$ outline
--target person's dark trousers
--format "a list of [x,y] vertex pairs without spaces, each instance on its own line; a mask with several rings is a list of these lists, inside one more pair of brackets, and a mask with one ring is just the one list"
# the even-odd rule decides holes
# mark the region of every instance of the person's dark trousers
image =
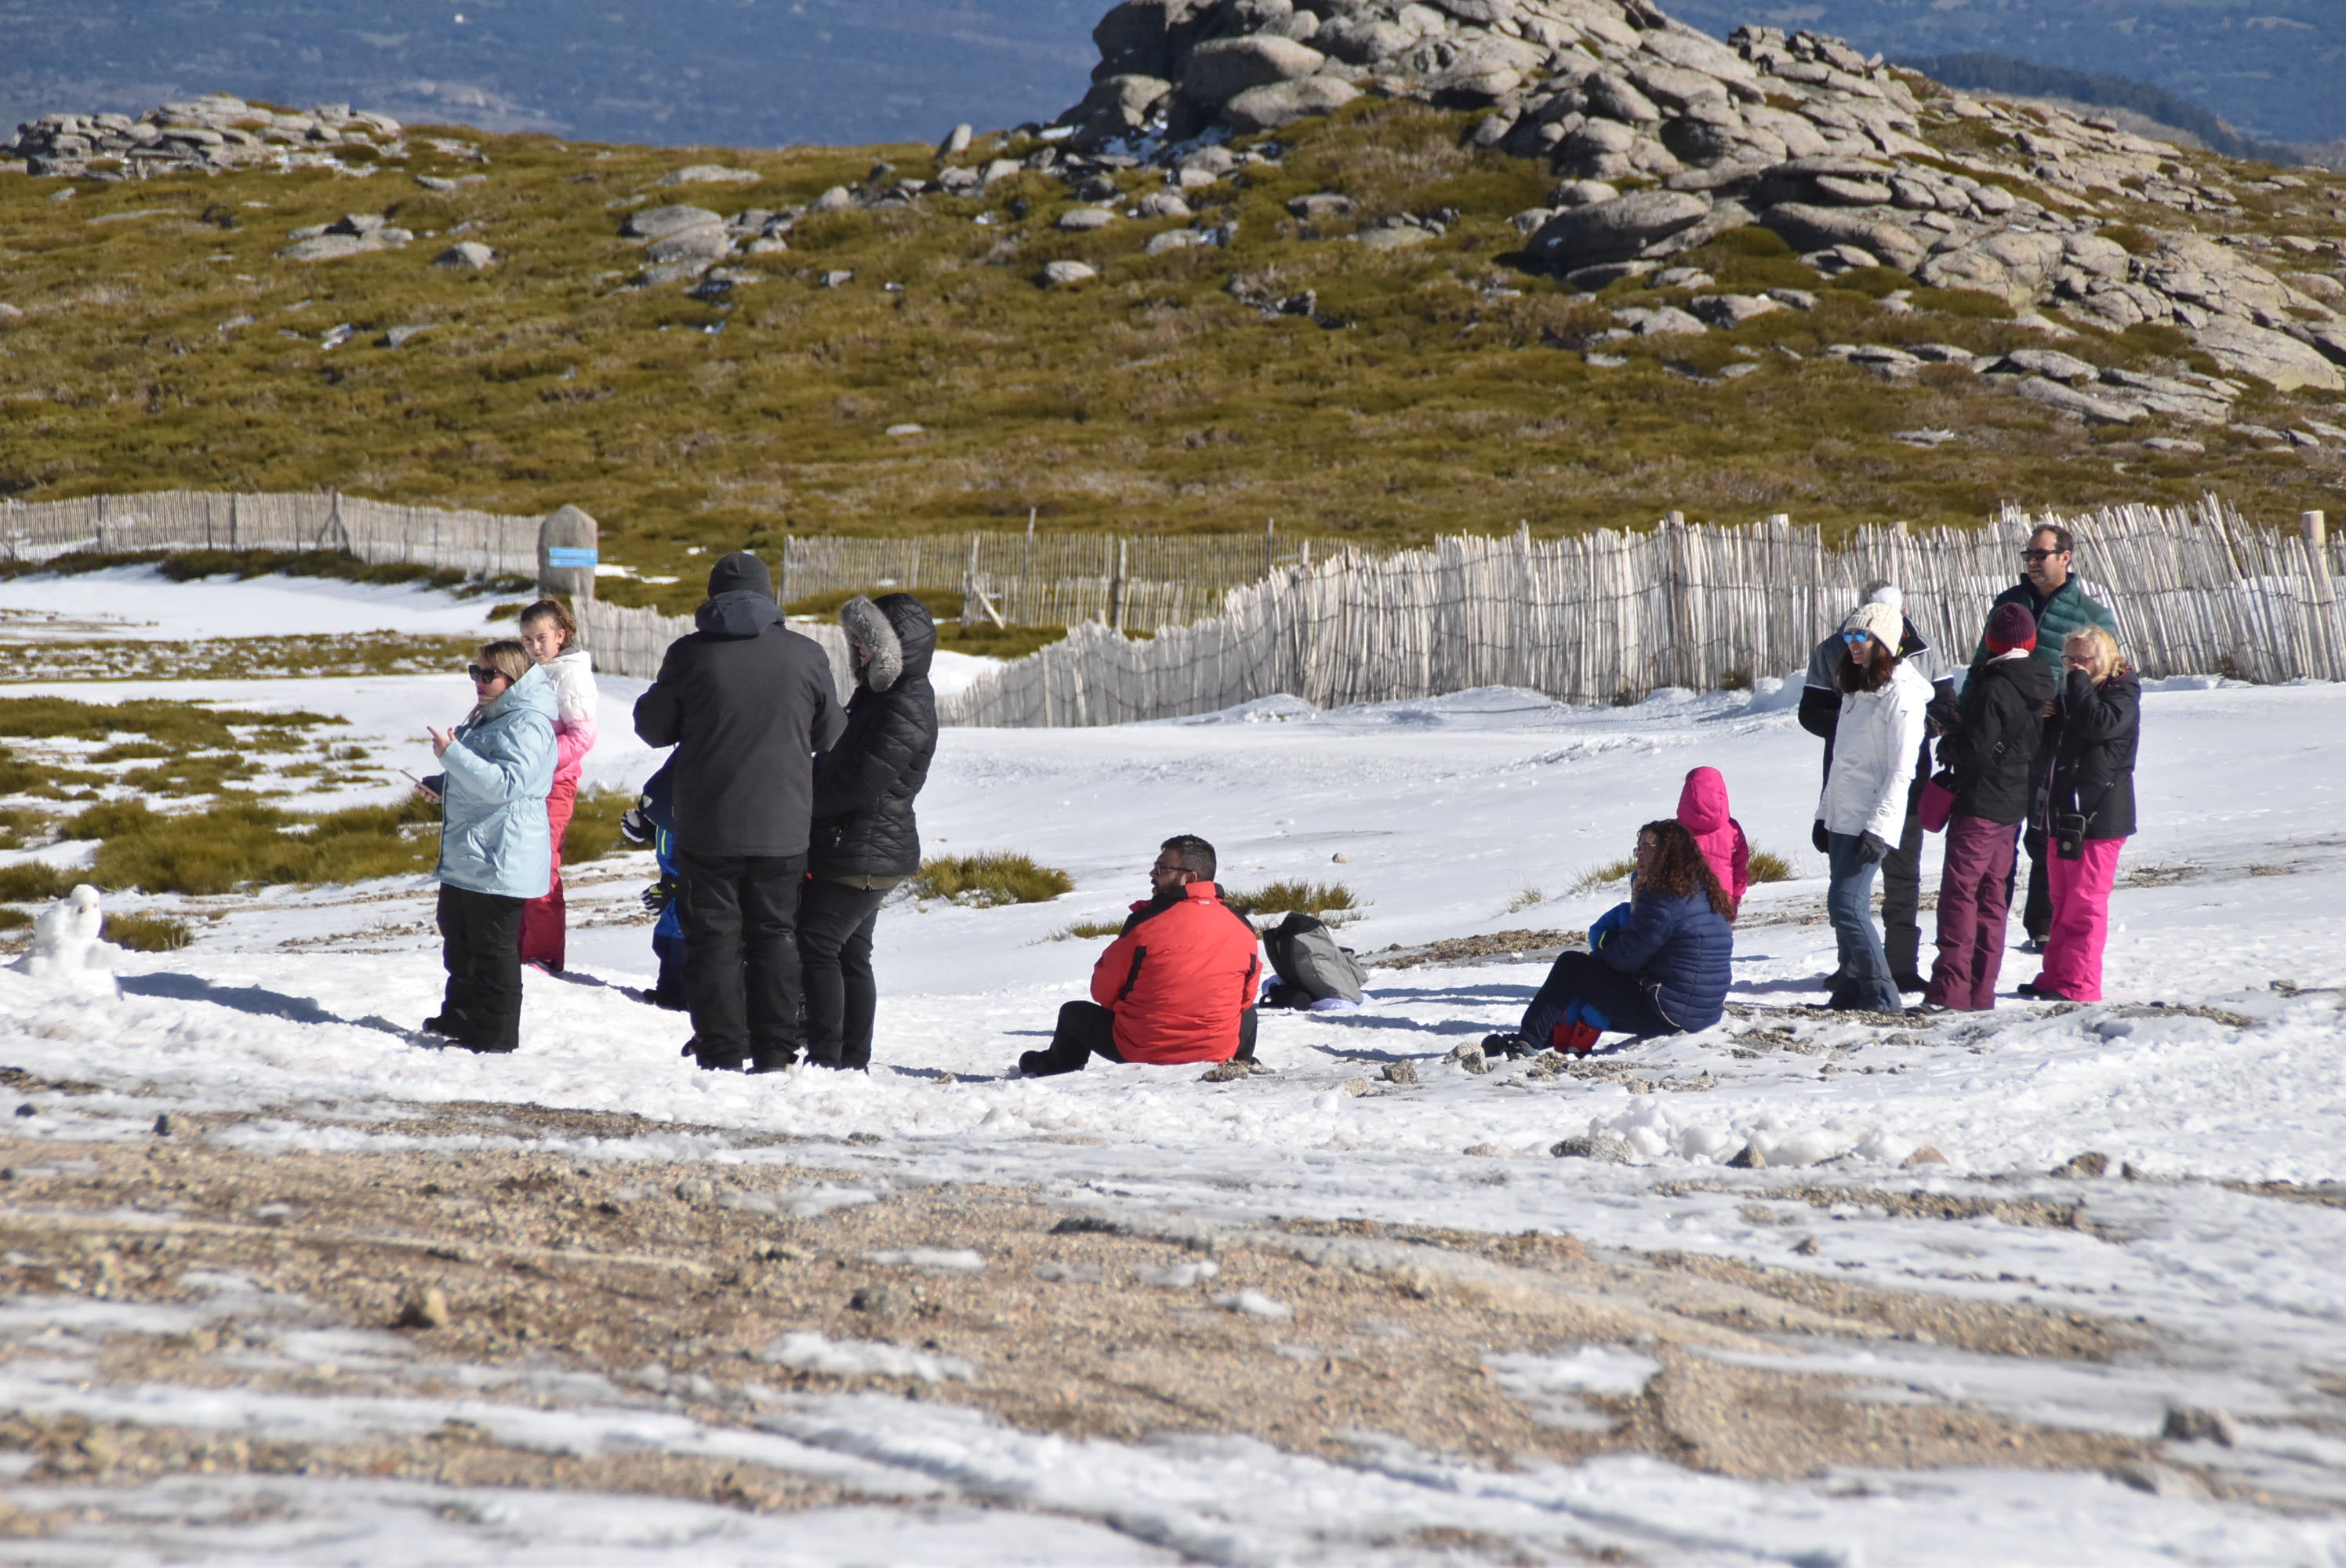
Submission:
[[1678,1033],[1676,1026],[1659,1013],[1634,977],[1608,965],[1589,951],[1575,949],[1561,953],[1525,1013],[1518,1033],[1535,1050],[1549,1048],[1555,1030],[1574,1001],[1583,1002],[1603,1015],[1610,1030],[1639,1035]]
[[670,1011],[688,1011],[689,1004],[686,989],[684,951],[681,939],[655,932],[652,944],[658,965],[658,978],[651,1000],[656,1006]]
[[686,952],[686,981],[699,1064],[711,1069],[777,1070],[794,1063],[801,1038],[801,969],[795,926],[806,857],[700,857],[681,850],[678,899]]
[[1921,934],[1919,921],[1921,882],[1921,850],[1923,835],[1920,814],[1920,782],[1910,787],[1905,817],[1899,842],[1882,863],[1883,947],[1891,975],[1901,990],[1922,990],[1923,983],[1919,969]]
[[[1020,1072],[1026,1076],[1054,1075],[1082,1070],[1093,1054],[1118,1064],[1126,1060],[1113,1041],[1114,1013],[1109,1010],[1088,1001],[1072,1001],[1062,1004],[1051,1044],[1044,1051],[1025,1053],[1020,1059]],[[1258,1023],[1256,1009],[1250,1007],[1240,1013],[1238,1046],[1233,1059],[1253,1061]]]
[[1924,1002],[1959,1011],[1992,1010],[2004,945],[2016,824],[1995,823],[1978,817],[1956,813],[1947,824],[1944,865],[1937,909],[1937,956]]
[[[2042,948],[2052,927],[2051,874],[2046,866],[2047,835],[2042,826],[2031,826],[2025,830],[2022,838],[2030,871],[2021,921],[2026,937]],[[2041,823],[2041,811],[2031,820]]]
[[1872,891],[1878,865],[1862,857],[1862,835],[1831,833],[1829,841],[1830,879],[1827,907],[1843,960],[1844,975],[1828,1001],[1831,1007],[1895,1013],[1902,1009],[1902,998],[1891,977],[1882,940],[1872,921]]
[[806,881],[801,898],[797,932],[804,993],[808,1061],[818,1064],[860,1070],[869,1069],[876,1007],[876,983],[872,964],[872,936],[880,907],[890,890],[861,888],[819,877]]
[[443,883],[438,895],[437,921],[444,943],[444,962],[448,976],[442,1012],[425,1026],[474,1051],[510,1052],[516,1048],[523,995],[518,941],[524,902],[521,899],[460,889]]

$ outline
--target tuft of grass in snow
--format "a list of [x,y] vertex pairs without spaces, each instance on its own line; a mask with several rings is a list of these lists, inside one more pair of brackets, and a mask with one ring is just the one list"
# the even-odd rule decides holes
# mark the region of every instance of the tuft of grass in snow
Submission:
[[0,850],[22,848],[37,837],[46,836],[52,819],[42,813],[23,809],[0,809]]
[[0,868],[0,901],[19,902],[51,900],[64,896],[73,884],[67,874],[52,866],[39,862],[26,862]]
[[1753,850],[1749,858],[1748,871],[1750,881],[1754,884],[1794,880],[1798,873],[1791,862],[1784,856],[1768,850]]
[[124,754],[184,756],[190,751],[231,749],[241,744],[238,730],[281,731],[344,724],[340,718],[299,710],[280,713],[212,708],[183,701],[144,699],[115,703],[84,703],[56,696],[0,698],[0,737],[36,739],[75,739],[103,742],[117,735],[139,735],[168,750]]
[[28,911],[8,907],[0,907],[0,931],[11,931],[29,928],[34,923],[35,916]]
[[1095,940],[1111,938],[1120,935],[1123,930],[1123,922],[1119,921],[1078,921],[1052,932],[1047,940],[1055,941],[1070,940]]
[[1238,912],[1250,918],[1298,911],[1325,919],[1331,913],[1353,912],[1363,907],[1362,901],[1342,882],[1313,882],[1299,880],[1281,880],[1252,891],[1223,892],[1223,902]]
[[480,641],[471,637],[362,633],[278,637],[232,637],[160,641],[80,641],[23,645],[14,648],[0,682],[105,680],[216,680],[448,673],[461,668]]
[[1506,901],[1499,912],[1503,915],[1514,914],[1535,907],[1545,901],[1545,895],[1536,887],[1525,887]]
[[142,800],[110,802],[92,807],[64,824],[66,838],[102,840],[95,864],[84,878],[102,888],[204,895],[223,893],[249,885],[337,883],[429,871],[436,863],[438,806],[412,796],[395,805],[362,807],[317,815],[296,814],[252,799],[218,802],[202,810],[168,816],[155,813]]
[[1599,891],[1629,877],[1635,870],[1634,858],[1625,858],[1590,869],[1579,874],[1573,882],[1571,891],[1577,896]]
[[191,929],[187,922],[168,917],[131,913],[108,913],[104,920],[103,938],[128,950],[141,952],[167,952],[186,948],[191,940]]
[[1046,901],[1074,890],[1073,879],[1061,870],[1040,865],[1023,853],[996,852],[972,856],[934,857],[925,860],[909,884],[917,900],[937,899],[978,908]]
[[573,815],[564,837],[563,856],[565,865],[586,862],[631,847],[627,844],[619,830],[619,820],[638,799],[633,791],[600,789],[580,794],[576,799]]

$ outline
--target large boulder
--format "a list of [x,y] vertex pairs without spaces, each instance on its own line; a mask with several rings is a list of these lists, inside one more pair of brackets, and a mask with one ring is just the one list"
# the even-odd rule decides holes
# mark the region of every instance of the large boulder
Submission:
[[2318,350],[2290,336],[2235,319],[2218,317],[2193,331],[2195,343],[2228,370],[2257,378],[2285,392],[2309,387],[2331,392],[2346,391],[2346,375]]
[[1312,76],[1325,62],[1326,56],[1318,50],[1282,36],[1260,35],[1211,40],[1197,46],[1190,54],[1180,84],[1190,97],[1208,103],[1223,103],[1250,89]]
[[1798,251],[1827,250],[1841,245],[1855,246],[1872,254],[1885,266],[1911,273],[1923,263],[1930,249],[1927,239],[1900,222],[1894,209],[1859,208],[1830,208],[1786,201],[1770,208],[1761,215],[1761,223],[1780,235]]
[[1075,127],[1076,146],[1086,148],[1139,133],[1172,89],[1172,84],[1161,77],[1120,73],[1096,81],[1080,102],[1061,115],[1057,123]]
[[1102,57],[1093,73],[1096,80],[1120,74],[1168,78],[1175,76],[1178,56],[1201,25],[1208,5],[1193,0],[1125,0],[1109,10],[1094,27],[1092,36]]
[[722,229],[724,220],[716,211],[696,206],[673,205],[643,209],[631,214],[622,226],[621,234],[639,239],[658,239],[685,230],[704,226]]
[[1221,106],[1221,122],[1240,134],[1280,128],[1297,119],[1328,113],[1361,96],[1358,88],[1334,76],[1314,76],[1248,89]]
[[1534,257],[1560,271],[1635,259],[1645,249],[1701,222],[1710,210],[1710,203],[1698,195],[1668,190],[1648,190],[1560,212],[1541,227],[1526,248]]
[[2064,237],[2030,231],[2006,230],[1985,234],[1972,241],[1930,257],[1915,272],[1920,280],[1935,288],[1969,290],[1994,295],[2023,311],[2049,294],[2064,254]]

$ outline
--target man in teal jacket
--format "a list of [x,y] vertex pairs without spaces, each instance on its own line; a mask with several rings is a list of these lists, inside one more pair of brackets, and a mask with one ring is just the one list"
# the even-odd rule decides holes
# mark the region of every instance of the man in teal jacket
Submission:
[[[2085,593],[2081,581],[2073,575],[2074,539],[2066,528],[2049,524],[2035,530],[2022,552],[2024,576],[1997,597],[1991,608],[2015,603],[2028,609],[2039,627],[2035,657],[2045,665],[2058,688],[2064,678],[2063,654],[2067,635],[2091,626],[2117,636],[2117,625],[2111,610]],[[2040,953],[2052,920],[2049,878],[2045,866],[2046,841],[2043,799],[2052,732],[2052,704],[2047,704],[2035,772],[2035,787],[2024,836],[2031,874],[2022,919],[2027,940],[2022,951]],[[1972,660],[1974,668],[1991,657],[1984,635]]]
[[522,906],[550,886],[553,861],[546,803],[554,774],[556,698],[549,679],[518,641],[486,644],[467,671],[474,682],[477,707],[454,732],[429,731],[444,770],[418,786],[443,804],[438,920],[448,978],[444,1008],[423,1029],[475,1051],[509,1052],[517,1046],[522,993],[517,939]]

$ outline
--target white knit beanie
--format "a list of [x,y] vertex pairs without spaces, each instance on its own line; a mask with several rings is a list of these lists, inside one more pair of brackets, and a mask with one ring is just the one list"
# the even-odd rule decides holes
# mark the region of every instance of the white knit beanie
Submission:
[[1893,582],[1883,580],[1872,584],[1867,596],[1867,602],[1885,606],[1902,614],[1903,599],[1902,589]]
[[1877,601],[1867,603],[1851,613],[1842,624],[1841,632],[1866,632],[1894,655],[1902,642],[1903,620],[1900,609]]

